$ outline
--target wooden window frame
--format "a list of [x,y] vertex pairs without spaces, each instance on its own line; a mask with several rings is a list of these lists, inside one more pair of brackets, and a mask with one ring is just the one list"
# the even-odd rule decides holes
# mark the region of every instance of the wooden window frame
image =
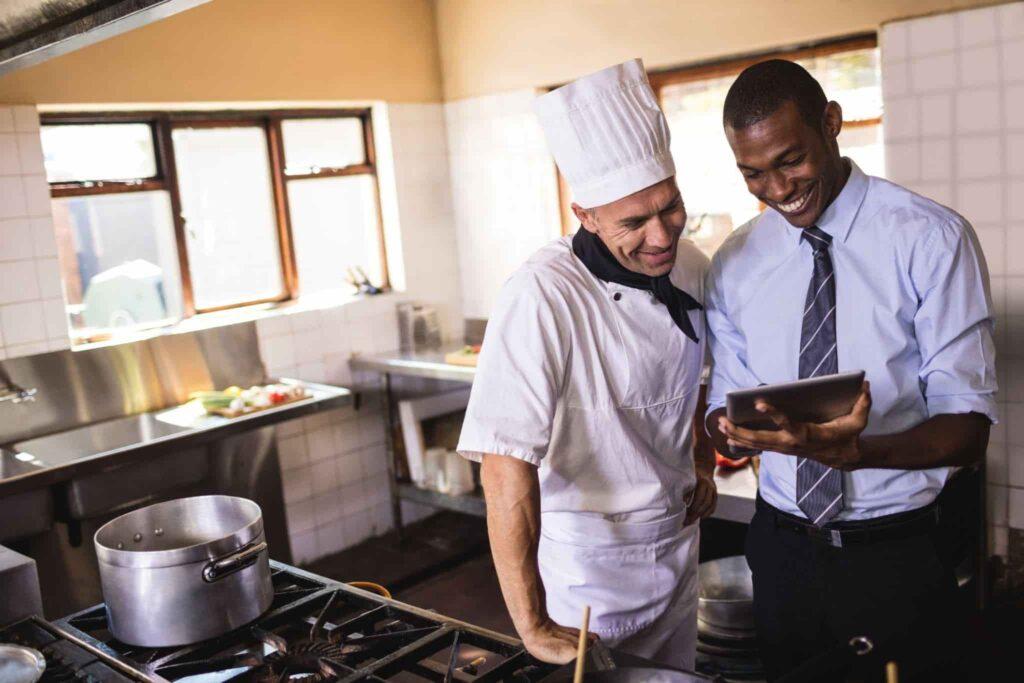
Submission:
[[[387,292],[390,288],[371,108],[351,109],[282,109],[260,110],[88,112],[54,112],[41,114],[41,125],[144,123],[151,127],[157,171],[153,177],[127,180],[58,182],[50,183],[51,198],[89,196],[146,191],[166,191],[170,198],[181,280],[183,303],[182,319],[200,314],[267,303],[279,303],[296,298],[300,291],[287,191],[288,181],[356,175],[372,175],[376,200],[378,243],[382,278],[381,287]],[[265,134],[284,290],[278,296],[212,307],[196,308],[185,234],[185,228],[172,139],[173,128],[261,127]],[[283,120],[312,118],[358,118],[363,130],[364,163],[340,167],[319,168],[315,173],[286,175],[282,127]]]
[[[878,47],[877,33],[871,32],[830,39],[813,43],[712,60],[648,72],[648,79],[657,100],[661,104],[663,89],[669,86],[736,75],[751,65],[769,59],[778,58],[796,60],[827,56],[833,54]],[[556,168],[562,236],[575,232],[577,225],[572,213],[570,203],[570,190],[562,175]],[[862,120],[843,120],[843,126],[853,128],[881,124],[881,116]]]

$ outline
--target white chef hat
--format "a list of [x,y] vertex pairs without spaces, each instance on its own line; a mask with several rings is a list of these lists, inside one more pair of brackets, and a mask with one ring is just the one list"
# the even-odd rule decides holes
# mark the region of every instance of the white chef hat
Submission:
[[634,59],[583,77],[537,98],[532,105],[545,134],[549,148],[559,168],[572,190],[576,202],[586,209],[609,203],[655,184],[676,173],[670,150],[670,135],[666,119],[650,87],[642,61]]

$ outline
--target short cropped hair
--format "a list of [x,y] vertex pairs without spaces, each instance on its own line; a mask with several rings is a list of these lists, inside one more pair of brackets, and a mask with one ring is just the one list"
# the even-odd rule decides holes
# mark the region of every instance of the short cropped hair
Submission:
[[820,84],[805,68],[791,61],[779,59],[771,59],[753,65],[742,71],[728,91],[723,110],[723,124],[737,130],[744,129],[761,121],[775,112],[788,100],[794,103],[805,123],[815,129],[820,127],[823,114],[828,101]]

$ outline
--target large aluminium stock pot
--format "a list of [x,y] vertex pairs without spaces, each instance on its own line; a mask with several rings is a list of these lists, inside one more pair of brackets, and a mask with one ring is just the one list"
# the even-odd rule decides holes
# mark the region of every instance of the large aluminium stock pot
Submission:
[[101,583],[111,634],[126,644],[149,647],[181,646],[213,638],[252,621],[270,607],[273,595],[261,510],[255,502],[243,498],[215,495],[179,499],[156,504],[124,514],[98,529],[94,540],[99,563]]

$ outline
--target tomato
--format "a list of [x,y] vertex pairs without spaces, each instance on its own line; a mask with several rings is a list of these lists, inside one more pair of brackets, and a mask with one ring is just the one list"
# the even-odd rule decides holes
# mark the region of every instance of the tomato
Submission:
[[724,469],[738,469],[747,465],[750,459],[749,456],[742,457],[738,459],[734,459],[728,458],[720,454],[716,451],[715,456],[716,466],[722,467]]

